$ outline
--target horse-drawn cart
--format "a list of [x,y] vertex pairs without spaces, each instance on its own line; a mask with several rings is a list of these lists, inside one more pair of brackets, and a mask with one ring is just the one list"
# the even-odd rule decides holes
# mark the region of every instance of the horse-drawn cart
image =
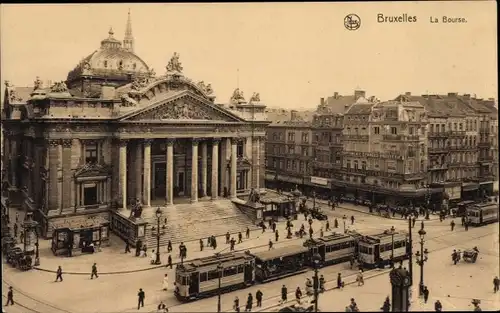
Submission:
[[476,262],[479,252],[477,248],[475,246],[473,249],[469,249],[464,251],[463,253],[463,257],[464,261],[474,263]]

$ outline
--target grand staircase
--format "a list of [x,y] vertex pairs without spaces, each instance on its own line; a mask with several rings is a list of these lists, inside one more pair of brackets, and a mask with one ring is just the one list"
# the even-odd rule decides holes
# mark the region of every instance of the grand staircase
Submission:
[[[195,240],[204,239],[211,235],[218,236],[222,235],[229,231],[231,234],[240,232],[245,233],[247,227],[253,230],[259,228],[229,200],[224,199],[215,201],[202,201],[195,203],[176,204],[171,207],[162,208],[163,214],[160,223],[160,227],[162,235],[160,239],[160,245],[165,246],[170,239],[173,244]],[[154,214],[154,210],[148,211],[143,217],[148,223],[146,230],[146,240],[148,247],[155,247],[157,242],[156,231],[152,231],[152,227],[157,228],[157,220]],[[167,223],[163,224],[166,217]]]

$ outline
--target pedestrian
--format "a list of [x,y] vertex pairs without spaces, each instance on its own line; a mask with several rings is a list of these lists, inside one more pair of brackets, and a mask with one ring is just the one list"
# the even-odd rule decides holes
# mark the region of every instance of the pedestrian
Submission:
[[338,220],[336,217],[334,220],[334,228],[338,228],[339,226]]
[[145,292],[140,287],[138,294],[138,309],[139,311],[140,307],[144,307]]
[[15,223],[13,227],[14,233],[14,237],[17,238],[18,228],[17,223]]
[[273,243],[271,239],[270,239],[268,245],[269,245],[269,249],[270,251],[273,247]]
[[230,243],[230,251],[234,251],[235,247],[236,240],[233,238],[231,238]]
[[213,235],[212,238],[212,246],[214,250],[217,248],[217,242],[215,237]]
[[309,218],[308,221],[308,222],[311,227],[313,222],[312,218]]
[[249,239],[250,237],[250,230],[248,226],[246,229],[246,239]]
[[342,280],[341,273],[338,273],[337,280],[337,287],[338,289],[342,289],[344,284]]
[[173,265],[172,262],[172,258],[170,254],[168,256],[167,266],[170,267],[171,270]]
[[494,289],[494,293],[498,292],[500,287],[500,281],[498,277],[499,276],[495,276],[494,280],[493,278]]
[[321,273],[319,280],[319,285],[320,291],[322,294],[325,290],[325,282],[326,282],[324,277]]
[[351,225],[353,225],[355,220],[355,218],[352,214],[351,219]]
[[350,304],[349,306],[352,312],[359,312],[359,308],[357,307],[357,303],[356,303],[354,298],[351,298],[350,300]]
[[58,268],[56,274],[56,278],[55,282],[58,282],[59,278],[61,282],[63,281],[62,274],[62,270],[61,266],[58,266]]
[[434,305],[435,311],[437,312],[441,312],[442,310],[442,305],[440,301],[438,300],[437,300]]
[[20,235],[20,243],[24,243],[24,232],[21,232]]
[[464,225],[465,227],[465,231],[468,231],[469,222],[470,221],[466,220]]
[[424,303],[427,303],[429,295],[429,291],[427,287],[428,286],[424,286],[423,293],[424,299]]
[[414,216],[412,220],[412,226],[414,229],[417,220],[415,216]]
[[266,226],[263,222],[261,225],[262,229],[262,233],[264,233],[266,229]]
[[136,257],[141,257],[141,253],[142,251],[141,247],[142,243],[140,240],[138,240],[135,245],[135,253]]
[[279,236],[278,230],[276,230],[275,233],[275,241],[278,242]]
[[451,232],[452,231],[454,230],[455,224],[454,220],[452,220],[450,224],[451,228]]
[[93,279],[94,275],[97,279],[98,278],[97,267],[95,262],[92,266],[91,279]]
[[240,312],[239,300],[240,299],[236,296],[233,303],[233,308],[235,312]]
[[321,226],[320,231],[320,237],[323,237],[324,235],[323,229]]
[[309,231],[310,238],[312,239],[313,235],[313,231],[312,226],[310,226]]
[[228,231],[225,236],[226,240],[226,244],[229,244],[230,242],[230,235],[229,231]]
[[275,232],[277,228],[277,225],[274,221],[272,224],[272,228],[273,232]]
[[253,304],[253,298],[252,293],[249,293],[248,296],[246,305],[245,312],[251,312]]
[[391,305],[390,302],[389,296],[387,296],[384,302],[382,307],[381,308],[382,311],[385,312],[390,312]]
[[159,305],[157,307],[157,312],[160,313],[164,312],[168,312],[168,309],[167,309],[165,304],[164,304],[162,300]]
[[325,228],[326,226],[326,231],[330,231],[330,225],[328,219],[326,222]]
[[280,304],[284,304],[287,300],[287,288],[284,284],[281,289],[281,299]]
[[143,255],[143,257],[147,257],[147,246],[145,243],[142,247]]
[[361,269],[357,275],[356,281],[358,282],[358,286],[360,286],[364,285],[364,281],[363,272],[362,273]]
[[464,226],[465,224],[465,216],[462,216],[461,219],[461,225]]
[[210,247],[212,246],[211,239],[212,239],[210,235],[207,239],[207,246]]
[[19,221],[19,214],[17,211],[15,217],[16,223],[15,221],[16,225]]
[[241,243],[242,243],[242,239],[243,237],[241,232],[239,232],[238,235],[238,244]]
[[298,286],[295,292],[295,297],[298,304],[301,304],[302,290],[301,292],[300,286]]
[[170,253],[173,249],[171,240],[169,240],[167,244],[167,252]]
[[261,289],[257,290],[256,295],[256,301],[257,301],[256,305],[257,307],[261,307],[262,306],[262,302],[263,294],[260,290]]
[[131,252],[129,243],[128,242],[127,240],[125,248],[125,253],[130,253]]
[[150,262],[151,264],[155,264],[156,262],[156,257],[155,250],[152,250],[151,256],[150,258]]
[[199,242],[200,246],[200,251],[203,251],[204,245],[203,241],[201,238]]
[[9,288],[9,290],[7,294],[7,303],[4,305],[7,306],[10,304],[10,305],[14,305],[13,294],[13,289],[11,285]]
[[162,288],[163,286],[163,291],[167,291],[168,289],[168,274],[165,274],[163,279]]

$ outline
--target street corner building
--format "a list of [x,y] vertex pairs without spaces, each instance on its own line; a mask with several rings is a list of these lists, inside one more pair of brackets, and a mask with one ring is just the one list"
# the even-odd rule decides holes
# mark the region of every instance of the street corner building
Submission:
[[322,99],[311,119],[299,118],[299,112],[293,112],[285,118],[275,117],[267,132],[266,184],[289,190],[298,184],[307,195],[314,189],[316,196],[327,199],[334,195],[342,195],[348,198],[386,204],[411,203],[421,205],[430,202],[436,210],[444,206],[455,206],[461,201],[498,193],[498,113],[494,99],[481,99],[469,94],[450,93],[442,95],[413,95],[408,92],[397,96],[394,100],[382,101],[373,96],[367,97],[364,90],[355,90],[352,95],[341,95],[336,92],[330,97]]
[[[9,198],[10,204],[33,212],[44,237],[50,238],[56,229],[67,228],[97,229],[103,240],[108,236],[109,228],[131,243],[145,235],[144,223],[154,216],[153,210],[159,205],[170,219],[168,211],[182,212],[192,209],[194,215],[220,214],[221,206],[232,206],[231,200],[264,187],[264,152],[266,121],[265,106],[255,92],[247,102],[242,92],[237,87],[227,104],[218,104],[212,86],[202,81],[196,82],[184,76],[179,54],[174,52],[163,75],[157,75],[135,52],[129,15],[124,41],[116,40],[112,29],[98,49],[82,60],[69,72],[65,81],[45,85],[37,76],[33,87],[16,87],[7,81],[3,109],[3,195]],[[145,209],[141,219],[131,219],[131,210],[139,204]]]

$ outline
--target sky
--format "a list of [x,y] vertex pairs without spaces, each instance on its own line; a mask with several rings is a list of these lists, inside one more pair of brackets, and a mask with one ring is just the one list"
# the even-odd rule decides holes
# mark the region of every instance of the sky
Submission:
[[[44,4],[2,5],[0,18],[1,62],[0,79],[9,81],[16,86],[32,86],[37,75],[43,80],[59,81],[66,79],[66,75],[83,58],[99,48],[101,40],[107,38],[109,29],[113,27],[115,38],[122,40],[124,35],[128,9],[131,13],[135,51],[158,74],[164,74],[166,65],[174,52],[179,52],[185,75],[195,81],[203,80],[213,86],[218,103],[227,103],[234,89],[238,86],[248,99],[253,92],[259,92],[262,102],[270,107],[293,109],[315,109],[321,98],[331,96],[335,92],[350,96],[357,87],[382,100],[394,99],[399,93],[432,94],[453,92],[475,94],[482,98],[497,97],[497,50],[496,1],[475,1],[468,2],[273,3],[203,4]],[[416,23],[377,23],[377,14],[417,16]],[[356,30],[346,30],[343,19],[352,12],[361,18],[361,27]],[[442,15],[465,18],[468,23],[442,23]],[[431,17],[437,17],[440,23],[430,23]]]

